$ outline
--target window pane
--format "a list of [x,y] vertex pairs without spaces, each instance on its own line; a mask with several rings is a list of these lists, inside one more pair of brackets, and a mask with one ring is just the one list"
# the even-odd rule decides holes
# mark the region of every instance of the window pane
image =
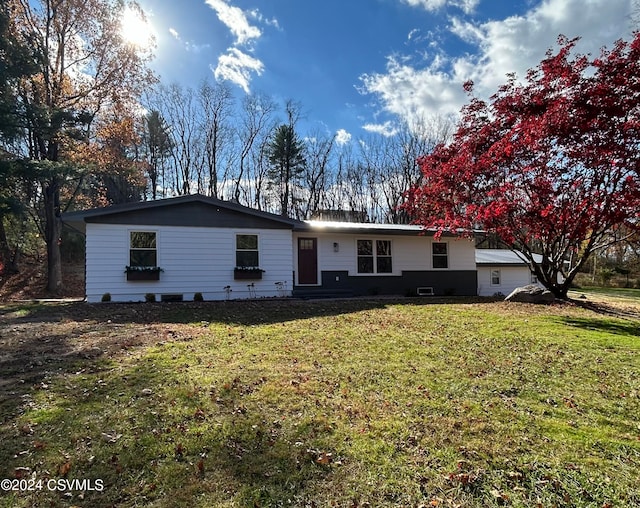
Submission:
[[236,235],[236,248],[242,250],[258,250],[258,235]]
[[156,249],[156,232],[130,232],[130,248],[135,249],[135,248],[146,249]]
[[358,256],[358,273],[373,273],[373,257],[365,256]]
[[236,251],[236,266],[241,267],[255,267],[259,266],[258,253],[257,251]]
[[376,251],[378,256],[391,256],[391,241],[385,240],[377,240],[376,243]]
[[312,239],[304,239],[300,238],[299,241],[300,250],[313,250],[314,248],[314,240]]
[[380,273],[391,273],[392,271],[392,258],[390,257],[378,257],[377,260],[377,272]]
[[432,251],[434,256],[437,255],[447,255],[447,244],[445,243],[433,243],[432,246]]
[[492,270],[491,275],[491,284],[496,285],[500,285],[500,270]]
[[373,254],[373,242],[370,240],[358,240],[357,244],[358,254],[359,256],[364,255],[372,256]]
[[157,266],[157,259],[156,250],[130,250],[130,266],[145,267],[153,267]]
[[448,261],[446,256],[435,256],[434,254],[433,259],[433,267],[436,268],[448,268]]
[[432,252],[433,268],[448,268],[447,244],[440,242],[434,242],[432,245]]

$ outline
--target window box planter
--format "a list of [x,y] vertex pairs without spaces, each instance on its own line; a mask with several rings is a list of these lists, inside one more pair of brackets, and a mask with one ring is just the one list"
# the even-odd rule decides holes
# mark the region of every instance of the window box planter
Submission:
[[158,281],[160,278],[160,272],[164,270],[158,267],[126,267],[125,271],[127,279],[127,281]]
[[261,280],[264,270],[256,267],[235,267],[234,270],[234,280]]

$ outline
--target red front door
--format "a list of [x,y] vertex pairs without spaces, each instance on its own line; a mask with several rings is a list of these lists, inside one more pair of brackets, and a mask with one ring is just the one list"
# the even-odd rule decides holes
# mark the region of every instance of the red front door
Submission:
[[317,243],[317,238],[298,238],[298,284],[317,284],[318,280]]

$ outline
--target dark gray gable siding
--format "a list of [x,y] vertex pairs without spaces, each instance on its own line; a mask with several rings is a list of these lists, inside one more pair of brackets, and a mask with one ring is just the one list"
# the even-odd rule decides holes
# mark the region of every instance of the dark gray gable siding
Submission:
[[282,221],[234,210],[199,201],[178,203],[167,203],[157,207],[137,209],[86,217],[86,223],[99,223],[133,225],[164,226],[211,227],[254,229],[292,229],[292,225]]

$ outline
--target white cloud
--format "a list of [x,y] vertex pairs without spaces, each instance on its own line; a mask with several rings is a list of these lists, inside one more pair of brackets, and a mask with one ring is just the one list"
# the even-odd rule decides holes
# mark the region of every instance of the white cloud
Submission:
[[352,135],[344,129],[340,129],[336,132],[335,139],[337,144],[340,145],[344,145],[348,144],[351,140],[352,139]]
[[244,53],[236,47],[228,48],[227,53],[220,56],[218,60],[218,65],[213,71],[216,79],[230,81],[241,87],[246,93],[250,92],[249,84],[253,73],[261,75],[264,69],[264,64],[259,60],[246,53]]
[[178,31],[173,28],[169,27],[169,32],[176,40],[180,41],[181,39],[179,34]]
[[420,32],[420,30],[418,29],[412,29],[407,36],[407,40],[411,41],[411,40],[415,39],[419,36]]
[[240,45],[245,44],[260,37],[262,33],[259,28],[250,24],[244,11],[237,7],[230,5],[223,0],[206,0],[206,2],[211,8],[215,10],[219,20],[228,27],[236,39],[236,44]]
[[[514,72],[522,79],[528,69],[536,66],[544,57],[549,48],[555,50],[557,37],[562,34],[568,37],[583,36],[576,50],[582,53],[598,54],[601,46],[611,47],[613,42],[620,37],[629,37],[630,0],[542,0],[522,16],[512,16],[505,19],[478,24],[454,17],[450,21],[449,32],[477,49],[474,53],[456,57],[448,56],[441,48],[437,49],[429,66],[414,66],[406,57],[394,56],[388,58],[386,72],[363,75],[361,92],[377,96],[385,112],[397,115],[406,120],[438,114],[444,115],[457,114],[468,99],[461,85],[469,78],[475,82],[474,93],[481,98],[489,98],[506,80],[506,74]],[[444,0],[403,0],[413,5],[435,6]]]
[[261,75],[264,70],[264,65],[262,61],[249,53],[253,53],[253,43],[262,36],[262,30],[256,25],[251,23],[250,19],[267,26],[271,26],[280,29],[277,19],[268,19],[263,16],[258,9],[244,11],[238,7],[229,4],[227,0],[205,0],[207,4],[215,11],[218,18],[229,29],[235,40],[232,47],[227,48],[226,53],[219,56],[217,66],[213,70],[216,80],[228,80],[241,87],[246,93],[250,92],[249,85],[254,74]]
[[387,121],[382,124],[366,124],[362,127],[365,131],[382,135],[386,137],[391,137],[397,134],[398,130],[397,125],[391,121]]
[[405,3],[414,7],[421,7],[429,11],[435,11],[447,6],[451,6],[459,8],[466,13],[471,13],[479,3],[481,0],[401,0]]
[[249,16],[261,23],[263,23],[269,26],[272,26],[278,30],[281,30],[278,20],[275,18],[268,19],[263,16],[261,12],[257,9],[252,9],[254,10],[248,11]]

